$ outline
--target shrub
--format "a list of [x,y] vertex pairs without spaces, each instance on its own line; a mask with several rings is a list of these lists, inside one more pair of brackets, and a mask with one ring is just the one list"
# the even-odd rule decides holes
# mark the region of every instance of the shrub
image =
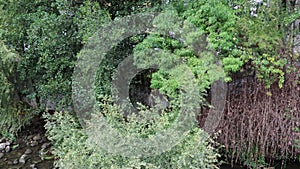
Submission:
[[20,99],[17,94],[15,83],[17,81],[17,77],[15,75],[16,67],[20,58],[14,51],[10,50],[5,46],[3,42],[0,42],[0,133],[3,137],[7,137],[14,138],[17,131],[21,129],[21,127],[28,123],[31,115],[26,113],[21,112],[20,107],[20,102],[19,104]]
[[[59,159],[55,162],[55,166],[61,168],[88,168],[92,169],[97,168],[211,168],[209,169],[217,168],[217,157],[219,156],[215,149],[211,145],[212,141],[206,133],[195,126],[180,143],[172,148],[171,150],[155,156],[142,156],[137,158],[118,155],[108,153],[107,151],[90,142],[94,140],[89,140],[86,130],[80,128],[79,122],[71,115],[67,113],[56,113],[53,115],[45,115],[47,122],[45,126],[47,130],[46,134],[53,143],[54,145],[54,155]],[[119,114],[118,107],[107,101],[102,106],[102,112],[93,114],[93,120],[89,121],[88,126],[93,127],[98,124],[94,122],[105,114],[105,117],[108,123],[116,129],[121,132],[141,137],[147,137],[154,133],[159,129],[168,127],[172,121],[172,113],[166,113],[159,117],[152,116],[155,122],[149,124],[146,118],[139,118],[151,111],[143,108],[140,112],[140,116],[135,115],[131,115],[125,120],[123,116]],[[102,133],[109,137],[111,133]]]
[[13,76],[18,77],[18,81],[12,82],[18,86],[17,90],[19,97],[36,102],[38,108],[42,111],[47,107],[47,101],[53,101],[64,107],[68,107],[71,103],[66,101],[71,99],[71,79],[75,63],[77,59],[76,55],[81,49],[87,38],[93,34],[102,24],[110,19],[108,13],[99,6],[99,3],[88,0],[80,1],[74,1],[54,0],[48,1],[44,0],[38,1],[25,1],[16,0],[8,2],[0,1],[0,39],[5,40],[5,44],[16,51],[21,58],[18,63],[16,74]]

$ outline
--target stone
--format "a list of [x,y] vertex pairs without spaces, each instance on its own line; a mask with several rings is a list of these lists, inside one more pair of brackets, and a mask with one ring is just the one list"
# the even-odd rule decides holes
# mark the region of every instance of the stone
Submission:
[[32,164],[30,165],[31,169],[37,169],[35,166],[35,164]]
[[6,143],[6,146],[10,146],[11,145],[11,141],[6,141],[5,145]]
[[28,158],[28,155],[26,154],[24,154],[20,157],[19,162],[24,164]]
[[45,149],[49,147],[51,144],[52,143],[44,143],[41,147],[41,149]]
[[17,159],[16,158],[13,162],[14,165],[18,164],[19,160]]
[[33,139],[35,141],[37,141],[41,139],[41,137],[39,133],[38,135],[34,136]]
[[4,157],[4,153],[1,153],[0,151],[0,159]]
[[6,153],[10,151],[11,147],[10,149],[10,146],[6,146],[5,151]]
[[26,138],[29,140],[31,140],[33,137],[33,135],[30,135]]
[[5,149],[6,147],[6,143],[0,143],[0,151]]
[[33,152],[32,151],[31,149],[27,149],[24,154],[28,154],[27,155]]
[[35,164],[41,163],[43,161],[40,159],[38,160],[33,160],[32,163]]
[[33,147],[39,144],[38,143],[37,141],[36,141],[31,141],[30,146]]

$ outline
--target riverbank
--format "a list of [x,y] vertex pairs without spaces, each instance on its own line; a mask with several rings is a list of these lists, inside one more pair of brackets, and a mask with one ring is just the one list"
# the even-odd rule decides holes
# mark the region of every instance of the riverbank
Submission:
[[51,153],[51,145],[49,140],[45,136],[45,131],[44,126],[45,122],[39,117],[36,117],[32,119],[31,125],[27,126],[20,131],[16,140],[12,141],[13,140],[0,139],[0,168],[3,169],[52,169],[54,160],[53,156]]
[[[0,169],[53,169],[54,158],[51,152],[52,150],[50,141],[46,138],[45,134],[45,130],[44,126],[45,124],[44,120],[39,117],[36,117],[32,119],[31,125],[27,126],[20,131],[18,135],[18,138],[14,141],[2,139],[0,137]],[[296,161],[286,162],[286,169],[300,169],[300,162]],[[220,169],[244,169],[246,168],[241,166],[235,165],[233,166],[225,164],[220,167]],[[281,169],[282,165],[280,161],[274,163],[274,168],[265,168],[268,169]]]

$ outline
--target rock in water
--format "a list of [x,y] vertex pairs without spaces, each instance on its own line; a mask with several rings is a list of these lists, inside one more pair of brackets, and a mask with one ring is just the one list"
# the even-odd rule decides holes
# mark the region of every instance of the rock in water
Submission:
[[34,136],[33,139],[35,141],[37,141],[41,139],[41,137],[39,133],[38,135]]
[[5,151],[6,153],[10,151],[10,146],[6,146]]
[[1,143],[0,146],[0,151],[5,149],[6,147],[6,143]]
[[24,154],[29,154],[33,151],[31,149],[27,149]]
[[26,154],[24,154],[20,157],[19,162],[24,164],[28,158],[28,155]]
[[0,159],[4,157],[4,153],[1,153],[0,151]]

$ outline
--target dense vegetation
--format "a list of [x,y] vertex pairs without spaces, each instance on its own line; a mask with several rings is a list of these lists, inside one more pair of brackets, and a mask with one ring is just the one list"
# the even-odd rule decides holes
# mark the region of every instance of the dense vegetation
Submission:
[[[119,43],[111,48],[99,66],[97,73],[96,93],[101,109],[93,117],[103,116],[122,132],[129,133],[138,137],[147,137],[156,133],[157,129],[168,128],[180,110],[179,102],[186,79],[184,72],[188,68],[192,73],[198,100],[201,106],[209,107],[209,91],[214,81],[223,79],[229,84],[235,84],[247,76],[255,79],[256,88],[264,95],[258,94],[254,97],[267,98],[261,100],[271,100],[281,96],[291,96],[286,98],[297,100],[297,94],[292,96],[288,92],[299,87],[299,54],[295,50],[295,41],[300,29],[296,23],[300,16],[298,1],[266,0],[200,0],[190,1],[176,0],[170,1],[152,0],[148,1],[140,0],[132,1],[74,0],[70,1],[62,0],[14,0],[8,1],[0,0],[0,133],[2,137],[14,137],[17,131],[29,122],[31,117],[50,110],[64,113],[46,114],[47,123],[46,127],[48,136],[55,148],[54,154],[58,157],[57,166],[64,168],[158,168],[217,168],[218,146],[203,130],[198,128],[196,118],[193,122],[191,130],[182,142],[169,151],[153,157],[127,158],[110,154],[102,150],[97,151],[89,141],[86,131],[82,129],[79,122],[74,115],[72,97],[72,76],[77,60],[83,56],[80,52],[98,30],[123,17],[138,13],[159,12],[153,23],[153,29],[124,39],[118,39]],[[138,80],[133,81],[130,89],[133,99],[145,103],[145,97],[151,89],[157,89],[171,99],[171,108],[151,122],[138,119],[134,116],[126,117],[121,116],[119,107],[108,101],[111,96],[110,90],[115,70],[125,57],[132,54],[135,65],[141,68],[148,68],[155,64],[161,69],[141,74]],[[232,145],[227,141],[220,141],[226,148],[224,155],[251,167],[266,165],[265,158],[284,160],[293,159],[298,155],[294,145],[291,150],[278,146],[278,151],[274,152],[268,151],[269,146],[274,146],[273,142],[267,143],[265,137],[259,141],[250,129],[249,133],[235,139]],[[278,121],[285,124],[278,131],[292,128],[295,135],[299,135],[298,103],[288,101],[291,107],[285,108],[279,106],[267,116],[283,117]],[[243,110],[232,108],[236,114],[244,114],[243,118],[263,119],[259,116],[249,115]],[[276,109],[291,109],[289,120],[284,119],[286,115]],[[243,131],[229,125],[227,132],[237,133]],[[273,121],[263,123],[262,129],[278,124]],[[180,62],[186,66],[171,67]],[[282,137],[271,137],[277,142]],[[264,112],[250,107],[249,113],[253,110]],[[297,138],[291,137],[293,142],[297,143]],[[141,106],[142,112],[150,113]],[[184,39],[176,37],[179,33]],[[244,126],[245,122],[236,124]],[[272,102],[280,105],[280,101]],[[148,58],[149,53],[154,57]],[[197,110],[195,115],[200,116]],[[219,153],[224,153],[221,148]]]

